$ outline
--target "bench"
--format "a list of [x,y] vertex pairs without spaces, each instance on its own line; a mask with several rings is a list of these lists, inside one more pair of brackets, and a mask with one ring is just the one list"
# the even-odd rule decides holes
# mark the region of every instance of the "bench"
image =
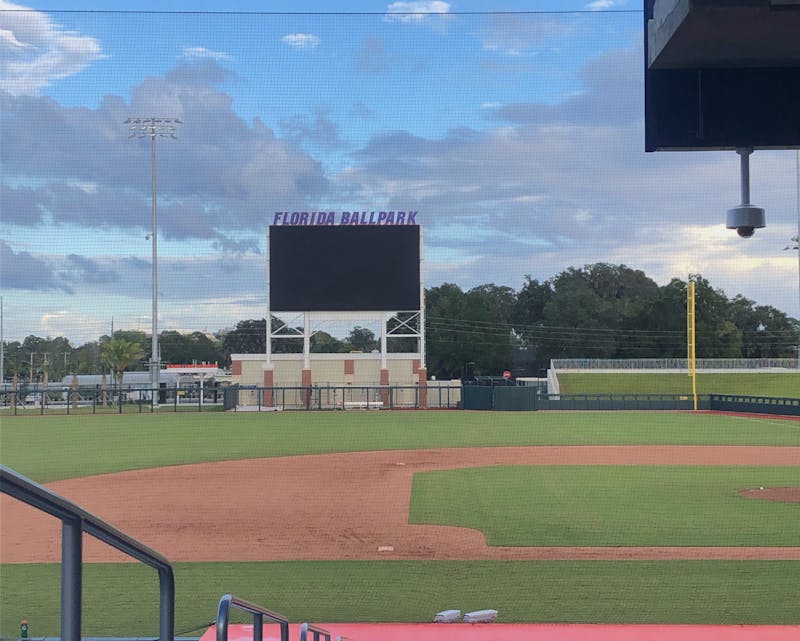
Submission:
[[343,409],[382,409],[384,405],[382,401],[344,401],[342,404]]

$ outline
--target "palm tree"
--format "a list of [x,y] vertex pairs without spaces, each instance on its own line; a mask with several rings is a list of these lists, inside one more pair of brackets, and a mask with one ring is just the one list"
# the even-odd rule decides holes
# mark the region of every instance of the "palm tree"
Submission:
[[118,386],[122,384],[125,369],[133,363],[142,359],[144,355],[142,348],[139,344],[128,340],[122,337],[117,337],[110,340],[102,345],[102,355],[104,360],[111,368]]

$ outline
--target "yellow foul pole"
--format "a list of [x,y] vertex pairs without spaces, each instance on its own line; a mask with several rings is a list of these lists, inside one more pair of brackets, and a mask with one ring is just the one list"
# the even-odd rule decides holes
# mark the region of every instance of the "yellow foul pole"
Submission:
[[698,406],[696,370],[696,343],[695,320],[695,282],[689,278],[687,290],[687,364],[688,374],[692,379],[693,408],[697,412]]

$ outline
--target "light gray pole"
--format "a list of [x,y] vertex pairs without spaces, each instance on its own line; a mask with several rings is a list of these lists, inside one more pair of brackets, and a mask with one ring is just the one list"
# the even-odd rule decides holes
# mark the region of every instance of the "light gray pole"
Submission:
[[151,141],[151,177],[152,199],[152,230],[150,235],[152,240],[152,322],[151,355],[149,364],[152,400],[153,405],[158,405],[158,393],[160,385],[160,355],[158,339],[158,255],[157,240],[158,236],[157,207],[156,137],[177,139],[175,135],[176,125],[181,124],[180,119],[156,117],[133,117],[125,120],[124,123],[130,125],[130,133],[129,138],[144,138],[149,137]]
[[157,261],[157,198],[156,175],[156,136],[151,134],[152,206],[152,299],[151,357],[149,365],[152,394],[152,404],[158,404],[158,389],[160,385],[160,353],[158,341],[158,298],[157,294],[158,288]]
[[[798,301],[800,304],[800,148],[796,152],[796,176],[797,220],[797,225],[796,248],[798,252]],[[797,361],[798,370],[800,370],[800,341],[797,348]],[[800,305],[798,311],[798,320],[800,320]]]

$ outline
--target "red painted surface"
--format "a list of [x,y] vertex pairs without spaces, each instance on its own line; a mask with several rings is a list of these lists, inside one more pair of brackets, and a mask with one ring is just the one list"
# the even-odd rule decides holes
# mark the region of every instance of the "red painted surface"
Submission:
[[[274,369],[265,369],[263,373],[263,384],[265,388],[270,388],[274,387]],[[272,407],[274,403],[274,391],[271,389],[266,389],[264,392],[263,402],[265,406]]]
[[[390,378],[389,375],[389,369],[383,367],[380,371],[380,376],[379,380],[381,386],[388,386]],[[380,399],[383,404],[384,409],[385,408],[389,407],[389,390],[386,388],[382,388],[380,391]]]
[[419,379],[418,383],[419,387],[419,409],[427,409],[427,372],[426,368],[421,367],[417,370]]
[[[377,623],[333,623],[317,625],[331,633],[331,641],[341,636],[353,641],[514,641],[522,640],[541,641],[797,641],[800,637],[800,626],[726,625],[556,624],[507,624],[497,623],[475,624],[451,623],[447,624]],[[252,641],[252,625],[236,625],[228,627],[228,641]],[[264,625],[263,641],[279,641],[280,633],[277,625]],[[214,625],[201,637],[200,641],[216,641],[216,629]],[[301,625],[293,623],[290,627],[290,639],[299,639]],[[306,638],[312,639],[310,632]]]

